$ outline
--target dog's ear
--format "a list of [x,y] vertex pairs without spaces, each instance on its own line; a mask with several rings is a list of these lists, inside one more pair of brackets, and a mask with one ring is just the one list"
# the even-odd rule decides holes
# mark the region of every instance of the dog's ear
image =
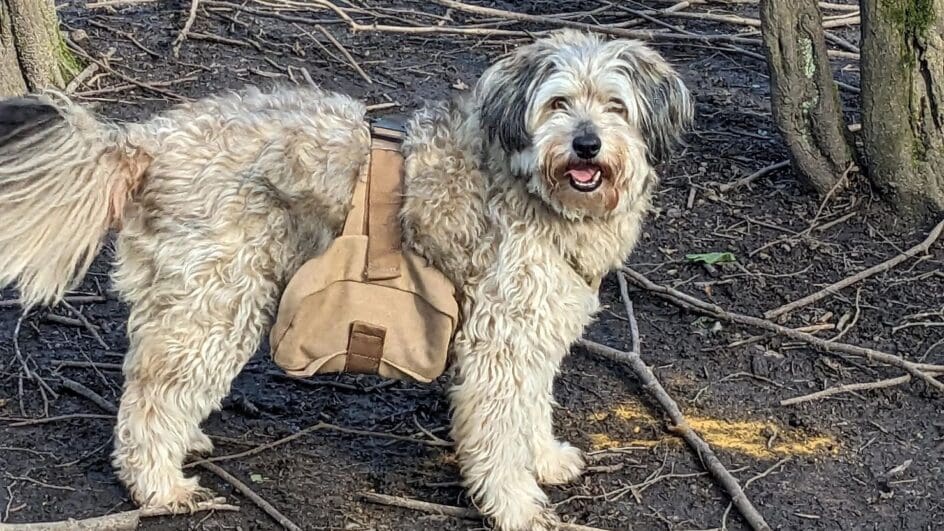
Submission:
[[694,110],[689,91],[676,71],[656,52],[638,42],[630,41],[614,41],[614,45],[619,47],[619,57],[624,64],[620,69],[629,79],[636,92],[636,96],[640,112],[639,121],[648,149],[647,156],[651,164],[657,164],[667,159],[692,123]]
[[34,97],[19,97],[0,100],[0,146],[25,138],[50,126],[60,120],[61,116],[53,105]]
[[522,151],[531,145],[532,139],[526,123],[526,117],[532,95],[540,84],[546,79],[552,68],[548,60],[548,50],[538,42],[515,50],[511,55],[498,61],[484,72],[475,89],[484,133],[489,140],[499,142],[502,148],[509,153]]

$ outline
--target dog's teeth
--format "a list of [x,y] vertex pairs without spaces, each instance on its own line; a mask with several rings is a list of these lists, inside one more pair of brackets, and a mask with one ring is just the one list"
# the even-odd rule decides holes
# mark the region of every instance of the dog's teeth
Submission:
[[600,171],[602,170],[597,170],[594,175],[593,174],[592,180],[596,180],[596,179],[600,178],[602,172]]

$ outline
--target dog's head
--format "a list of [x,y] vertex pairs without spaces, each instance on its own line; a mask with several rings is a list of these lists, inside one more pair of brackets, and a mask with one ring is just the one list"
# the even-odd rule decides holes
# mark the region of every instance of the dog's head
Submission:
[[527,180],[529,190],[566,218],[606,215],[633,201],[645,191],[653,166],[667,158],[692,118],[693,111],[688,91],[677,73],[659,54],[636,40],[603,40],[595,36],[574,31],[564,31],[519,48],[486,70],[476,87],[476,101],[491,153],[506,157],[506,166],[513,175]]

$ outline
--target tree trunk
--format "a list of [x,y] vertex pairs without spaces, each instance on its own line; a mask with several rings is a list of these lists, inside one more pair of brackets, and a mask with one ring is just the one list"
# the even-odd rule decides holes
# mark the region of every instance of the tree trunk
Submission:
[[58,21],[53,0],[0,0],[0,97],[12,96],[49,87],[64,88],[67,79],[76,68],[76,63],[66,49],[59,33]]
[[907,217],[918,218],[935,211],[944,211],[944,86],[944,0],[863,0],[861,4],[862,16],[862,51],[861,60],[863,133],[862,137],[868,172],[874,184],[887,193],[894,203]]
[[842,118],[841,105],[829,65],[821,15],[816,0],[760,0],[761,25],[770,76],[771,103],[774,119],[789,148],[793,165],[808,183],[822,195],[830,191],[853,162],[853,151],[847,138],[847,131]]

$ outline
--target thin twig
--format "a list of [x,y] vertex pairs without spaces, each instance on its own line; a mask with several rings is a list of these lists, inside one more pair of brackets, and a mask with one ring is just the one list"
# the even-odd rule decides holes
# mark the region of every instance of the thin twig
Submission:
[[[768,476],[777,469],[780,468],[789,461],[792,457],[787,457],[782,459],[764,471],[745,481],[743,488],[745,490],[755,481]],[[723,514],[721,528],[723,530],[727,530],[727,517],[732,507],[732,503],[729,503],[726,508]]]
[[140,81],[113,68],[103,61],[94,58],[89,54],[80,46],[68,39],[66,39],[71,50],[85,59],[91,62],[98,64],[101,69],[127,82],[138,86],[139,87],[164,96],[183,102],[190,101],[190,98],[167,90],[162,89],[154,85]]
[[179,56],[180,47],[186,39],[196,19],[200,0],[191,0],[190,10],[186,21],[181,31],[173,42],[173,54],[175,58]]
[[645,390],[656,400],[672,421],[671,432],[683,438],[686,442],[697,454],[707,469],[728,494],[731,499],[753,530],[767,531],[771,528],[743,492],[736,478],[724,467],[711,448],[689,425],[674,399],[666,391],[650,368],[640,357],[640,347],[641,341],[638,330],[638,326],[628,292],[627,282],[623,274],[617,274],[631,330],[633,350],[629,352],[621,351],[587,340],[581,340],[580,344],[589,350],[615,361],[628,364],[642,383]]
[[730,183],[723,183],[718,186],[719,191],[726,192],[751,183],[758,179],[776,171],[790,166],[790,160],[784,160],[764,167],[745,177]]
[[[536,15],[467,4],[454,0],[433,0],[438,4],[470,13],[527,22],[547,24],[588,31],[603,33],[621,37],[652,39],[664,39],[668,35],[670,40],[693,41],[708,41],[727,42],[739,44],[760,44],[760,40],[724,35],[700,35],[666,34],[645,30],[632,30],[568,20],[540,15]],[[322,4],[326,0],[317,0]]]
[[823,29],[827,29],[843,27],[860,24],[861,20],[860,16],[857,14],[852,15],[845,15],[831,19],[824,19],[822,25]]
[[807,296],[764,313],[765,319],[775,319],[782,315],[816,302],[831,295],[835,294],[845,288],[877,274],[891,269],[903,262],[921,253],[927,253],[931,246],[941,235],[944,230],[944,219],[933,228],[926,239],[922,242],[888,260],[842,280]]
[[314,432],[325,430],[363,436],[391,439],[400,441],[417,443],[432,446],[451,447],[452,443],[441,439],[435,440],[426,440],[382,432],[362,430],[321,422],[300,431],[277,440],[263,444],[242,452],[220,456],[209,457],[186,464],[183,468],[189,468],[207,463],[221,462],[253,456],[276,447],[284,445]]
[[107,412],[116,415],[118,410],[116,406],[92,390],[80,383],[65,377],[61,377],[63,387],[91,401]]
[[837,35],[828,31],[823,32],[827,41],[828,40],[839,46],[847,51],[855,54],[859,54],[861,49],[857,46]]
[[369,112],[384,110],[397,107],[400,105],[398,102],[382,102],[384,103],[371,104],[366,106],[366,110]]
[[148,4],[156,2],[160,0],[99,0],[101,1],[87,3],[84,7],[88,9],[107,8],[111,8],[123,6]]
[[[370,503],[408,509],[428,513],[465,519],[476,520],[482,519],[481,514],[476,510],[465,508],[445,505],[396,496],[375,493],[364,492],[360,493],[361,499]],[[558,529],[562,531],[604,531],[599,528],[590,527],[571,523],[561,523]]]
[[67,84],[64,90],[65,94],[73,94],[77,88],[90,78],[97,72],[99,68],[98,64],[90,63],[77,75]]
[[[107,297],[96,295],[91,295],[87,296],[81,295],[79,296],[69,296],[64,298],[63,301],[65,301],[77,304],[107,302]],[[0,308],[15,307],[23,306],[23,302],[19,299],[11,299],[9,300],[0,300]]]
[[[44,405],[43,410],[43,415],[48,417],[49,403],[49,399],[47,395],[51,395],[54,399],[58,399],[58,394],[49,387],[48,383],[34,370],[30,369],[27,359],[35,365],[35,361],[29,356],[24,356],[19,344],[19,337],[22,324],[30,310],[24,310],[15,325],[13,333],[13,343],[15,355],[21,366],[22,375],[37,384]],[[25,408],[23,398],[23,393],[22,378],[20,378],[18,384],[18,398],[20,411],[23,416],[26,416]]]
[[373,81],[343,45],[326,29],[321,25],[317,25],[318,30],[338,49],[347,60],[354,70],[369,84],[373,84]]
[[112,363],[65,360],[62,361],[54,362],[56,369],[71,368],[90,368],[109,371],[122,371],[122,364]]
[[300,527],[291,520],[285,516],[267,501],[256,493],[244,483],[220,467],[212,463],[202,462],[200,466],[216,475],[237,489],[286,529],[293,531],[303,531]]
[[238,506],[226,504],[224,497],[199,503],[194,508],[184,508],[176,511],[165,508],[144,508],[85,519],[76,519],[70,518],[62,521],[16,524],[6,524],[0,523],[0,531],[73,531],[77,530],[94,531],[130,531],[139,528],[141,518],[177,515],[189,515],[197,512],[216,511],[240,511]]
[[727,311],[714,304],[708,303],[669,287],[656,284],[640,273],[627,266],[621,270],[636,284],[665,299],[681,307],[719,319],[764,329],[811,345],[827,353],[840,353],[864,357],[872,361],[903,369],[913,376],[927,383],[931,387],[944,394],[944,384],[931,375],[939,370],[944,370],[944,366],[921,364],[909,361],[902,357],[873,349],[835,342],[777,324],[768,320]]
[[[469,5],[449,0],[436,0],[439,4],[464,11],[520,21],[541,23],[577,29],[628,38],[674,42],[726,43],[724,50],[734,52],[766,62],[764,55],[733,46],[739,44],[758,46],[762,44],[760,40],[728,35],[693,35],[644,30],[633,30],[612,26],[590,24],[559,18],[527,14]],[[328,0],[311,0],[314,2],[335,12],[353,31],[402,33],[407,34],[448,34],[534,37],[547,33],[484,28],[433,26],[394,26],[378,24],[362,24],[353,19],[346,11]]]
[[97,420],[112,420],[116,417],[114,415],[92,414],[79,413],[34,419],[14,419],[4,418],[0,420],[12,421],[11,424],[6,425],[6,427],[23,427],[39,425],[68,420],[94,419]]
[[80,311],[67,301],[63,300],[61,304],[70,310],[78,319],[81,323],[90,333],[99,344],[106,350],[111,350],[111,348],[104,340],[99,333],[97,329]]
[[905,375],[873,382],[850,384],[843,384],[810,394],[789,399],[781,400],[780,406],[788,406],[819,399],[843,393],[874,389],[879,389],[897,386],[908,382],[912,379],[911,375]]

